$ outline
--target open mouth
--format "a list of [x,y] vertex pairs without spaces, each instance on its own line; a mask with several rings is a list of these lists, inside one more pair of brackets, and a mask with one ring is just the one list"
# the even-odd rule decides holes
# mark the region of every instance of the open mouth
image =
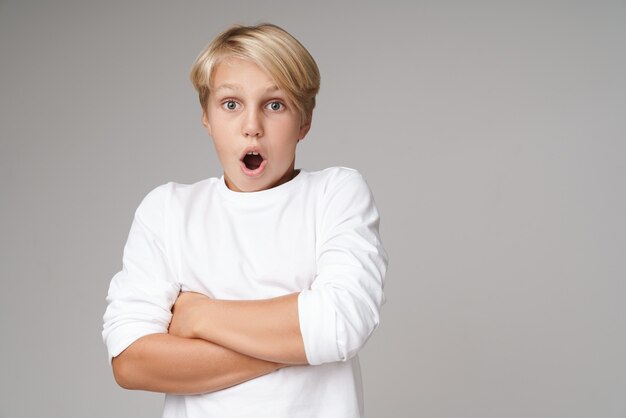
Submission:
[[243,156],[242,161],[246,169],[253,172],[259,169],[262,165],[265,160],[262,155],[257,152],[253,151],[249,151]]

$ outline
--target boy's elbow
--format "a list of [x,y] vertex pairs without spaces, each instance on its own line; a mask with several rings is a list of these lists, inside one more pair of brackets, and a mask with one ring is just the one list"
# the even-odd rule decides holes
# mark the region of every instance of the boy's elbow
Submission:
[[120,354],[119,356],[112,358],[111,364],[114,378],[117,384],[124,389],[128,389],[128,383],[126,379],[127,374],[125,371],[126,366],[124,360]]
[[122,388],[131,390],[136,388],[134,383],[133,378],[136,374],[132,372],[131,367],[132,363],[128,357],[128,353],[125,351],[112,359],[112,367],[114,378],[117,384]]

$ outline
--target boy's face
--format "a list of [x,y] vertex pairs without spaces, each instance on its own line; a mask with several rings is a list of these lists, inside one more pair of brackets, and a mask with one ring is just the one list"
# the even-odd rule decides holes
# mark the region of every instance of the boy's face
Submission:
[[212,138],[220,161],[223,168],[226,184],[231,190],[248,192],[268,189],[289,181],[295,174],[295,152],[298,141],[304,138],[310,127],[310,123],[302,124],[301,114],[288,98],[285,92],[278,88],[270,76],[258,66],[250,61],[234,58],[229,58],[218,65],[214,73],[210,96],[203,117],[203,124]]

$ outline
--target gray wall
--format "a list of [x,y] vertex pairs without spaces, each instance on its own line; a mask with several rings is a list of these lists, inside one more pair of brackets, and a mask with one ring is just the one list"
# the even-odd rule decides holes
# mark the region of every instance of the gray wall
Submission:
[[0,275],[0,417],[156,417],[161,413],[162,395],[121,390],[113,381],[100,335],[105,296],[111,276],[121,268],[121,255],[135,208],[149,189],[167,181],[192,182],[221,173],[210,142],[201,129],[198,101],[186,77],[192,61],[208,41],[231,23],[275,22],[296,35],[318,60],[323,80],[312,131],[299,149],[298,166],[310,169],[342,164],[360,169],[371,185],[382,214],[382,234],[391,259],[382,325],[362,353],[368,417],[626,417],[626,82],[626,5],[625,1],[387,2],[243,2],[181,1],[7,0],[0,2]]

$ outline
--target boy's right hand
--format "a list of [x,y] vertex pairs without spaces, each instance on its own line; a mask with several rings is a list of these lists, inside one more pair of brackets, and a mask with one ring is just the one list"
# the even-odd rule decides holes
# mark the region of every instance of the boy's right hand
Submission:
[[201,338],[200,329],[202,322],[206,317],[203,309],[211,299],[204,295],[194,292],[181,292],[172,308],[172,316],[168,330],[168,334],[186,338]]

